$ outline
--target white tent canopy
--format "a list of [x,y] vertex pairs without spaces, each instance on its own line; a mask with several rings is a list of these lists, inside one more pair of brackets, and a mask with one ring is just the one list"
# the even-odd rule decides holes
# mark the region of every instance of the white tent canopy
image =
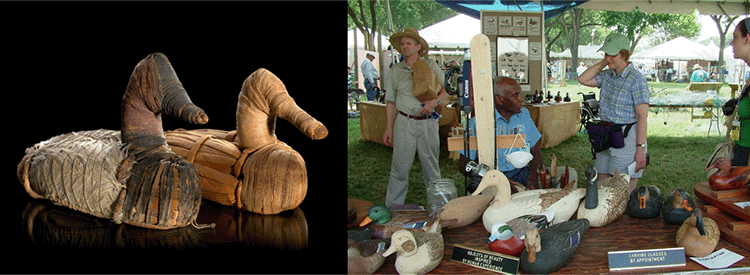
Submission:
[[660,59],[683,60],[700,60],[717,61],[719,51],[709,48],[698,43],[683,37],[679,37],[659,45],[633,54],[631,58],[650,59]]
[[432,52],[435,49],[467,49],[473,36],[481,32],[479,20],[463,14],[460,14],[450,18],[419,30],[419,34],[427,41]]
[[744,15],[749,14],[750,0],[681,0],[677,1],[673,0],[590,0],[578,6],[583,9],[619,11],[631,12],[636,6],[641,11],[648,13],[659,13],[688,14],[693,13],[696,8],[701,14],[716,15]]
[[[603,52],[598,51],[601,46],[590,46],[578,45],[578,58],[589,59],[603,59],[604,57]],[[560,53],[550,52],[550,58],[570,58],[572,57],[570,49],[566,49],[566,50]]]

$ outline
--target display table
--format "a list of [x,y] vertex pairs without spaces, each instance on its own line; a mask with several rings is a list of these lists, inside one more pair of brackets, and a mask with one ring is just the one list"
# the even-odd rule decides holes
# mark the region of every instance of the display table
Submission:
[[[383,142],[383,134],[387,123],[386,116],[386,104],[369,101],[364,101],[357,104],[360,112],[360,124],[361,140],[370,141],[385,145]],[[441,113],[442,117],[437,124],[442,128],[447,128],[446,133],[450,132],[450,128],[455,126],[459,123],[459,119],[455,107],[443,107]]]
[[[637,219],[625,214],[619,219],[605,227],[591,228],[587,231],[580,246],[569,263],[555,273],[581,274],[586,273],[609,273],[608,252],[613,251],[671,248],[676,247],[675,239],[678,226],[665,223],[660,215],[653,219]],[[474,249],[489,250],[486,240],[489,235],[484,228],[481,219],[472,224],[464,227],[443,230],[445,250],[441,264],[429,273],[434,274],[497,274],[494,272],[477,268],[451,260],[454,246],[458,244]],[[723,271],[727,273],[740,272],[746,273],[750,272],[750,251],[735,245],[722,238],[717,246],[716,250],[724,248],[746,257]],[[705,267],[686,257],[686,265],[681,267],[640,269],[614,272],[615,273],[655,273],[701,271],[709,271]],[[397,274],[395,267],[396,254],[387,257],[382,267],[375,272],[378,274]],[[697,204],[702,205],[702,200],[696,199]]]
[[524,105],[529,111],[532,119],[537,127],[542,136],[540,143],[540,148],[548,148],[556,145],[566,140],[576,134],[580,127],[580,102],[574,101],[575,102],[546,103],[530,105]]

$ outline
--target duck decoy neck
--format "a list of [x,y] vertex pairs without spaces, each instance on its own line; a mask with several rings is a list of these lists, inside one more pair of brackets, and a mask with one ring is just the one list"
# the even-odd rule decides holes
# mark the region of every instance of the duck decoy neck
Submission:
[[598,187],[596,181],[589,181],[586,186],[585,208],[588,209],[593,209],[597,207],[598,205]]
[[304,134],[314,140],[324,139],[328,134],[327,128],[321,123],[298,106],[295,101],[289,94],[285,85],[278,77],[266,69],[260,68],[254,72],[244,81],[238,99],[236,114],[237,141],[241,147],[252,151],[265,145],[278,142],[275,132],[275,125],[277,116],[288,121]]
[[701,210],[696,208],[693,212],[696,218],[696,227],[699,232],[701,236],[705,236],[706,234],[704,226],[704,221]]
[[650,192],[646,186],[639,186],[638,189],[639,209],[645,209],[647,205],[647,201],[649,200],[650,196]]
[[121,118],[121,132],[123,144],[128,144],[130,151],[136,153],[149,150],[165,151],[167,146],[162,127],[161,113],[165,113],[191,123],[204,124],[208,122],[208,117],[202,109],[194,105],[177,76],[166,56],[161,53],[154,53],[141,60],[136,66],[131,76],[122,101]]

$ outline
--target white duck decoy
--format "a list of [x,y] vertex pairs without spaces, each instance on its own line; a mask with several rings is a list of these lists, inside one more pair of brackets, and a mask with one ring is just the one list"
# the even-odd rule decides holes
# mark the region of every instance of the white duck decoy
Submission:
[[483,215],[483,223],[487,231],[491,232],[492,225],[499,222],[507,222],[515,218],[525,215],[532,215],[539,214],[547,210],[551,210],[555,212],[555,217],[551,224],[557,224],[569,220],[576,211],[581,198],[585,197],[585,190],[576,188],[577,183],[573,182],[562,189],[555,188],[545,189],[539,189],[516,193],[511,195],[510,190],[510,184],[507,178],[502,172],[495,170],[490,170],[485,175],[478,187],[472,195],[476,195],[480,193],[488,187],[495,186],[496,190],[494,199]]
[[627,174],[621,174],[615,169],[615,176],[598,181],[596,180],[597,176],[597,171],[591,164],[585,171],[587,179],[587,192],[585,200],[578,206],[577,219],[588,219],[591,227],[602,227],[616,220],[624,214],[627,208],[628,200],[629,196],[628,185],[630,178]]
[[416,232],[405,230],[400,230],[394,233],[391,237],[391,246],[384,252],[383,257],[387,257],[397,251],[397,258],[395,264],[396,269],[399,274],[424,274],[432,270],[439,265],[442,260],[444,252],[444,241],[441,232],[441,227],[438,218],[426,232]]

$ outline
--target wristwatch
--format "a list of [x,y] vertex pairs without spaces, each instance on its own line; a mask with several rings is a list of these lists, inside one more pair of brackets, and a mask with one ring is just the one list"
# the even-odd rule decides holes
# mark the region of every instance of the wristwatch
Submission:
[[637,146],[645,149],[647,147],[646,143],[641,143],[643,144],[637,144]]

